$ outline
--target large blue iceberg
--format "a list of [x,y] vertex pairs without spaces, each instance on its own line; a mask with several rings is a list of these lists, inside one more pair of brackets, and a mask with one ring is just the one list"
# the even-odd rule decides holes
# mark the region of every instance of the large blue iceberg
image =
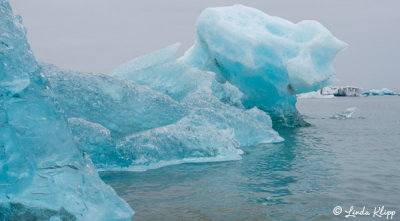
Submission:
[[134,211],[109,188],[98,176],[97,170],[123,170],[140,171],[178,163],[216,161],[241,159],[241,146],[284,141],[272,126],[286,125],[291,126],[302,122],[295,108],[296,99],[295,94],[312,91],[327,85],[333,77],[332,58],[346,45],[333,36],[318,22],[306,21],[295,24],[279,18],[269,16],[257,10],[239,5],[228,7],[206,9],[199,18],[197,26],[197,39],[195,45],[180,58],[174,57],[180,44],[174,44],[158,51],[132,60],[117,67],[110,74],[94,73],[85,73],[61,69],[51,64],[37,63],[29,47],[20,17],[13,16],[7,0],[0,0],[0,69],[0,216],[13,220],[27,218],[47,220],[129,220]]
[[50,96],[46,81],[41,75],[41,71],[27,43],[25,30],[21,23],[20,17],[14,17],[8,2],[0,0],[0,66],[1,70],[0,97],[0,218],[11,220],[129,220],[134,213],[128,204],[118,197],[112,188],[102,182],[89,156],[80,149],[73,136],[66,119],[62,115],[62,111],[56,103]]
[[271,114],[271,116],[277,123],[289,126],[301,124],[301,120],[295,107],[297,94],[314,91],[330,84],[335,73],[331,64],[336,54],[347,45],[336,38],[324,27],[316,21],[303,21],[296,24],[278,17],[270,16],[256,9],[238,5],[230,7],[210,8],[203,11],[197,22],[197,38],[194,45],[181,59],[186,63],[204,70],[216,72],[218,82],[229,82],[238,88],[244,95],[241,100],[245,108],[257,107]]

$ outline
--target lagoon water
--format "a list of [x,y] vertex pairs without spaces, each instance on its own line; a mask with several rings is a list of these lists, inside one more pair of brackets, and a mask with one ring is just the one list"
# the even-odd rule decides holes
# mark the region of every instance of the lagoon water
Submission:
[[[297,107],[311,126],[292,129],[282,129],[278,132],[285,138],[285,142],[274,144],[266,144],[241,148],[245,151],[242,160],[236,161],[174,165],[144,172],[101,172],[102,179],[113,187],[119,195],[129,203],[136,213],[132,220],[343,220],[352,205],[357,210],[371,211],[371,216],[356,216],[350,220],[386,220],[386,216],[380,218],[372,216],[375,207],[384,206],[386,210],[397,211],[392,220],[400,220],[400,96],[388,96],[386,97],[342,97],[330,99],[307,99],[299,100]],[[349,119],[339,114],[352,107],[356,108]],[[333,215],[332,209],[338,205],[342,207],[342,213],[337,216]]]

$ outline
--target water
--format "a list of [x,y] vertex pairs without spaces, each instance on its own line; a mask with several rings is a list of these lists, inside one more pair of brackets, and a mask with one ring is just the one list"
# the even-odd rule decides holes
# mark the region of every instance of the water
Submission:
[[[128,202],[135,211],[134,220],[343,220],[345,212],[353,205],[355,209],[361,210],[364,205],[368,211],[373,213],[374,207],[383,205],[388,210],[396,210],[393,220],[400,220],[400,97],[370,97],[348,98],[343,97],[330,99],[304,99],[299,101],[298,108],[312,126],[278,131],[287,140],[283,143],[252,146],[244,148],[243,160],[226,162],[175,165],[144,172],[105,172],[101,174],[103,180],[114,188],[118,194]],[[337,204],[343,208],[342,215],[334,216],[332,210]],[[381,220],[370,216],[359,216],[349,220]],[[334,117],[342,115],[350,117]]]

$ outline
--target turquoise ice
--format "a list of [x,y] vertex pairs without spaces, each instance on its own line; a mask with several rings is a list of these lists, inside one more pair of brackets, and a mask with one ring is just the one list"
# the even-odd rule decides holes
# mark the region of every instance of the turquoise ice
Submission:
[[366,91],[365,91],[361,94],[368,96],[375,96],[392,95],[398,95],[397,93],[391,90],[386,88],[381,88],[383,89],[373,89]]
[[85,73],[62,70],[52,65],[42,64],[43,74],[47,79],[53,98],[57,100],[69,122],[73,132],[83,148],[91,157],[98,169],[103,170],[143,170],[168,165],[186,162],[200,162],[242,159],[240,146],[264,143],[279,142],[283,140],[272,128],[272,121],[266,113],[256,108],[245,110],[240,101],[242,94],[237,88],[228,83],[222,84],[216,81],[214,73],[200,70],[177,60],[174,56],[179,45],[175,44],[163,49],[133,60],[116,68],[111,75],[96,73]]
[[295,107],[297,94],[314,91],[328,85],[334,77],[334,71],[332,65],[332,60],[339,51],[346,47],[346,44],[336,38],[324,27],[316,21],[303,21],[296,24],[278,17],[270,16],[256,9],[240,5],[228,7],[210,8],[203,11],[197,20],[197,38],[195,43],[181,59],[186,63],[201,69],[216,72],[218,82],[229,82],[238,88],[244,95],[241,100],[246,109],[256,107],[267,112],[280,124],[285,124],[289,126],[301,124]]
[[88,155],[80,150],[78,145],[75,141],[67,122],[63,116],[62,111],[50,96],[46,85],[46,81],[41,75],[41,70],[34,57],[26,40],[26,33],[21,23],[21,19],[12,15],[8,1],[0,0],[0,56],[1,64],[0,105],[0,216],[6,217],[10,220],[128,220],[134,214],[128,204],[118,197],[112,188],[102,182]]

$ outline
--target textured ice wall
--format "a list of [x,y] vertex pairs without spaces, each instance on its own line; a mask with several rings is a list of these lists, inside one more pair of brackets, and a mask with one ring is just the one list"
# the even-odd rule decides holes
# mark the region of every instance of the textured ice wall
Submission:
[[133,84],[125,80],[113,77],[109,75],[98,73],[86,73],[63,70],[53,65],[41,64],[43,74],[49,83],[49,86],[52,90],[52,95],[64,109],[64,112],[67,117],[82,118],[88,121],[98,123],[110,130],[112,138],[120,138],[141,131],[174,123],[184,116],[189,110],[168,96],[153,90],[145,86]]
[[[178,62],[175,58],[168,62],[163,63],[163,57],[148,56],[154,64],[151,68],[137,70],[130,67],[134,61],[121,66],[114,71],[114,75],[121,76],[137,84],[146,85],[153,89],[168,95],[189,109],[189,113],[177,123],[139,133],[126,138],[127,139],[119,144],[127,148],[133,144],[138,144],[139,149],[154,152],[151,156],[166,162],[168,158],[175,159],[179,162],[204,161],[210,161],[213,156],[218,160],[240,159],[241,150],[235,149],[239,146],[283,141],[272,128],[272,123],[268,115],[256,108],[246,111],[238,100],[242,95],[236,88],[229,84],[221,84],[215,81],[215,73],[205,72]],[[166,51],[166,56],[174,55],[175,51]],[[165,153],[173,151],[173,155]],[[156,56],[160,56],[158,51]]]
[[197,39],[193,47],[187,51],[181,60],[190,65],[206,70],[215,72],[220,82],[229,82],[237,87],[244,95],[242,99],[243,105],[247,108],[257,107],[269,113],[280,124],[292,125],[297,123],[297,112],[295,108],[296,98],[295,94],[313,91],[328,85],[334,74],[331,63],[336,54],[347,45],[335,37],[317,21],[303,21],[296,24],[278,17],[270,16],[256,9],[238,5],[229,7],[209,8],[203,11],[197,20]]
[[14,17],[8,2],[4,0],[0,0],[0,123],[0,218],[11,220],[129,220],[133,213],[129,205],[119,198],[111,187],[103,183],[89,157],[80,151],[68,125],[54,101],[48,94],[46,83],[40,75],[40,70],[26,40],[26,34],[19,17]]
[[[0,29],[1,27],[0,55],[2,59],[0,63],[0,88],[1,92],[9,95],[17,93],[26,88],[30,84],[29,74],[37,69],[37,66],[33,54],[29,49],[29,45],[26,40],[24,27],[22,24],[22,18],[19,16],[12,16],[10,8],[7,1],[1,0],[0,2],[1,12]],[[10,56],[12,55],[20,55],[18,56]],[[5,60],[6,56],[8,60]],[[6,74],[11,73],[13,74]]]
[[[112,75],[124,78],[136,84],[147,86],[159,92],[167,95],[179,102],[189,110],[188,116],[196,115],[199,119],[198,125],[208,121],[211,124],[222,124],[217,127],[232,129],[235,137],[241,145],[250,145],[264,142],[269,143],[283,140],[271,129],[272,123],[268,115],[256,108],[249,110],[245,110],[239,99],[244,95],[235,87],[228,82],[224,83],[219,83],[215,78],[215,73],[206,71],[203,71],[179,61],[174,56],[178,47],[177,43],[164,49],[136,59],[121,65],[112,72]],[[136,68],[138,62],[143,63],[152,64],[144,68]]]

